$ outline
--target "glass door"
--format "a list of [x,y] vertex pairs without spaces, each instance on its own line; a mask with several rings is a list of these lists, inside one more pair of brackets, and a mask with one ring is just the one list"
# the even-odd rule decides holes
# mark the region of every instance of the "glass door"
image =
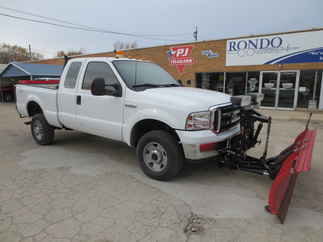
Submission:
[[264,98],[261,104],[262,107],[276,108],[277,101],[278,89],[279,72],[261,72],[260,81],[260,92],[264,94]]
[[299,81],[299,71],[265,71],[261,72],[260,79],[260,88],[259,92],[264,94],[264,99],[261,104],[262,107],[280,109],[296,109]]
[[290,109],[294,109],[296,106],[297,101],[298,87],[299,71],[281,71],[280,74],[278,90],[278,94],[277,107],[279,108],[286,109],[284,108]]

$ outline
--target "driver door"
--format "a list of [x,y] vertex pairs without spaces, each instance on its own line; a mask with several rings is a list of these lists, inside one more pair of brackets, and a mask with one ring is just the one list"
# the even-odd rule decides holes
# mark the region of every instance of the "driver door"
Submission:
[[80,85],[77,100],[77,117],[80,123],[80,131],[120,141],[122,138],[123,105],[123,97],[118,97],[106,95],[102,96],[95,96],[91,94],[91,86],[94,79],[99,78],[103,78],[106,85],[116,84],[121,86],[121,85],[108,62],[94,61],[92,62],[88,62],[86,68],[83,81]]

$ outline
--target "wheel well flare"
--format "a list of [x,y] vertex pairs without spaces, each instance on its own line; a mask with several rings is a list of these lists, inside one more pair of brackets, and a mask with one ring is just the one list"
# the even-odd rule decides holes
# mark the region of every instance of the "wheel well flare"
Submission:
[[136,125],[132,128],[130,142],[131,146],[132,146],[136,147],[140,138],[148,132],[155,130],[163,130],[170,133],[171,134],[179,141],[180,140],[177,134],[174,129],[165,123],[164,122],[152,119],[144,119],[146,120],[142,120],[135,124]]
[[39,104],[33,101],[32,101],[28,103],[27,108],[28,115],[31,117],[39,113],[43,113],[43,112]]

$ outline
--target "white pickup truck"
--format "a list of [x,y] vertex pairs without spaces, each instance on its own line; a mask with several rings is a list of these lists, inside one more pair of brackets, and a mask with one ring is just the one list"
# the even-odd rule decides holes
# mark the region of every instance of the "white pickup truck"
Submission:
[[240,132],[239,119],[239,108],[234,108],[229,95],[217,92],[195,88],[183,87],[158,65],[148,62],[123,58],[80,58],[69,60],[64,69],[58,86],[47,87],[43,86],[21,85],[16,85],[17,109],[21,117],[31,117],[31,132],[36,142],[41,145],[47,145],[53,142],[55,129],[71,129],[124,142],[137,149],[137,156],[143,172],[151,178],[162,180],[168,180],[177,175],[183,166],[185,160],[199,160],[216,156],[223,143]]

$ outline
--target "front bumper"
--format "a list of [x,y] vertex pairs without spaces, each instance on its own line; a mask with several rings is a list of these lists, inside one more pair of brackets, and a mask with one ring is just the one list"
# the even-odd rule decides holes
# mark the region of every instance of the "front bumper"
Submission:
[[217,134],[210,130],[194,131],[190,131],[176,130],[181,142],[184,151],[185,159],[195,160],[204,159],[211,157],[217,156],[218,152],[216,149],[208,151],[200,152],[200,144],[216,143],[224,141],[240,133],[240,125],[234,127],[221,133]]

